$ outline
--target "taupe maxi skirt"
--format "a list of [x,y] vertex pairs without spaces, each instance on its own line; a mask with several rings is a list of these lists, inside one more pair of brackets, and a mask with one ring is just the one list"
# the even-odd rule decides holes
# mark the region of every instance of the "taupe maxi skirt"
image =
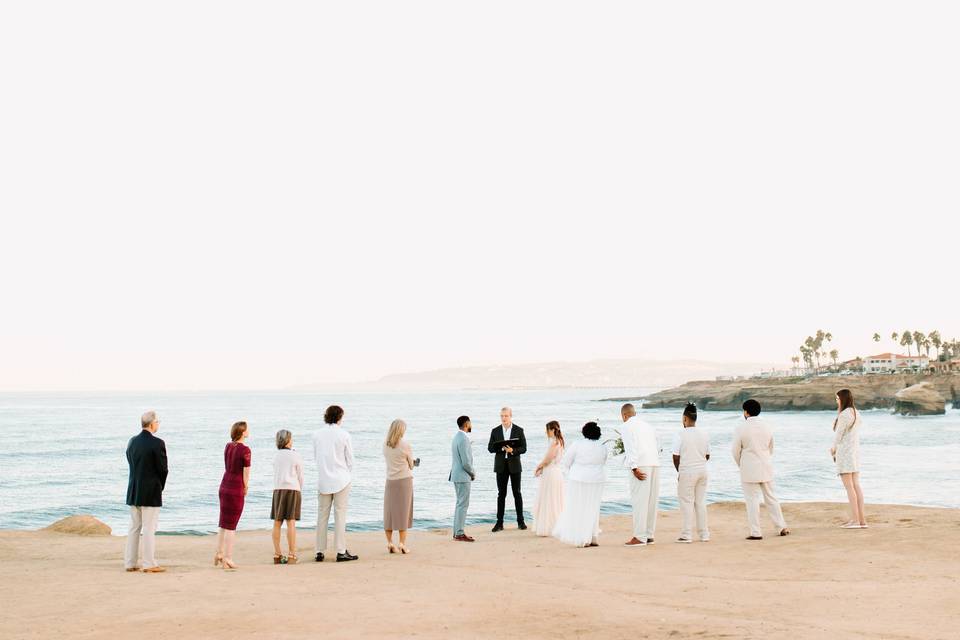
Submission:
[[384,495],[384,530],[391,530],[402,531],[412,528],[413,522],[413,477],[403,478],[404,479],[386,481]]

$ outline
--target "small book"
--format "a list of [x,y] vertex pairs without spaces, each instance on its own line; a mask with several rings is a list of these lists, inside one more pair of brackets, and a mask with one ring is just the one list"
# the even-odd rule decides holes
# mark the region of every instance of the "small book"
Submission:
[[520,444],[520,439],[506,439],[495,443],[501,447],[508,446],[512,448],[517,448]]

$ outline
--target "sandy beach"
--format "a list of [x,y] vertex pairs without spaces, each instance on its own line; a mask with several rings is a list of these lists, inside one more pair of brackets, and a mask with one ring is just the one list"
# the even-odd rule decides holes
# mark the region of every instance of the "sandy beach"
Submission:
[[312,562],[312,530],[299,533],[300,566],[273,566],[269,532],[240,532],[234,558],[242,567],[233,573],[212,567],[213,537],[164,536],[159,539],[161,563],[170,569],[166,574],[125,573],[122,568],[124,538],[21,531],[0,531],[0,638],[120,638],[359,637],[478,638],[502,635],[559,638],[825,638],[955,638],[958,634],[960,557],[955,544],[960,533],[960,510],[868,505],[869,530],[840,530],[845,505],[814,503],[784,505],[792,536],[746,542],[743,504],[727,503],[710,506],[712,542],[687,545],[673,544],[680,523],[677,511],[662,512],[656,546],[628,549],[620,545],[627,538],[628,518],[621,516],[604,518],[600,548],[577,549],[512,528],[494,535],[485,526],[468,529],[479,540],[472,544],[451,542],[448,530],[411,532],[411,556],[387,555],[381,533],[351,533],[348,546],[362,558],[355,563]]

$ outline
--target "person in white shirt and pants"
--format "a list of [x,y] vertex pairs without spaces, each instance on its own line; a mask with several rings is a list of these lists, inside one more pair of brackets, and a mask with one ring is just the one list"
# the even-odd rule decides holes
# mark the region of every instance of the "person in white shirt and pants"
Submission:
[[633,404],[624,404],[620,412],[624,423],[622,435],[624,446],[624,464],[629,471],[630,496],[633,512],[633,536],[625,545],[631,547],[653,544],[655,533],[659,492],[659,483],[660,449],[655,429],[649,424],[639,419]]
[[695,520],[701,542],[708,542],[710,537],[707,521],[707,512],[705,499],[707,482],[707,474],[706,463],[710,457],[709,433],[696,426],[697,410],[695,405],[688,403],[683,412],[682,420],[683,428],[675,437],[672,452],[674,465],[678,473],[678,496],[682,518],[682,528],[677,543],[692,543],[692,532]]
[[316,561],[322,563],[327,546],[327,537],[330,512],[332,506],[334,512],[335,542],[338,562],[359,559],[347,550],[345,537],[347,513],[353,465],[353,457],[351,437],[340,425],[344,413],[341,407],[333,405],[326,410],[324,418],[325,425],[313,435],[314,458],[318,468],[318,496],[319,504],[316,537]]
[[772,428],[759,417],[761,410],[760,403],[753,399],[748,399],[743,405],[745,422],[737,427],[733,437],[732,452],[735,461],[740,469],[741,479],[750,532],[747,540],[762,540],[762,531],[760,525],[759,511],[761,496],[770,516],[781,536],[787,536],[789,532],[779,503],[773,492],[773,472],[772,457],[774,445]]

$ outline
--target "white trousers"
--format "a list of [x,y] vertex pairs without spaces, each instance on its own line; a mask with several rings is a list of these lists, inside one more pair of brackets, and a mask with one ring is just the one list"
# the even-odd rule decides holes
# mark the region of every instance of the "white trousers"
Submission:
[[[158,566],[156,559],[155,535],[158,523],[160,507],[148,507],[130,506],[131,521],[127,537],[125,556],[125,567],[129,569],[138,567],[144,569]],[[142,557],[142,564],[139,563]]]
[[633,534],[637,539],[645,541],[655,537],[659,491],[659,467],[639,467],[639,471],[646,473],[646,479],[642,481],[638,480],[631,471],[629,476],[630,498],[633,511]]
[[328,544],[328,529],[331,506],[334,512],[335,538],[336,553],[345,553],[347,550],[345,537],[347,513],[351,486],[350,483],[336,494],[318,494],[319,505],[316,535],[316,552],[325,552]]
[[709,531],[707,521],[707,512],[705,498],[707,482],[707,474],[705,470],[699,471],[680,471],[678,478],[678,495],[682,519],[682,526],[680,537],[686,539],[692,539],[692,531],[695,523],[701,540],[709,539]]
[[777,529],[777,533],[787,527],[780,505],[773,492],[773,482],[752,483],[742,482],[743,491],[749,527],[751,536],[762,536],[759,513],[761,497],[770,517]]

